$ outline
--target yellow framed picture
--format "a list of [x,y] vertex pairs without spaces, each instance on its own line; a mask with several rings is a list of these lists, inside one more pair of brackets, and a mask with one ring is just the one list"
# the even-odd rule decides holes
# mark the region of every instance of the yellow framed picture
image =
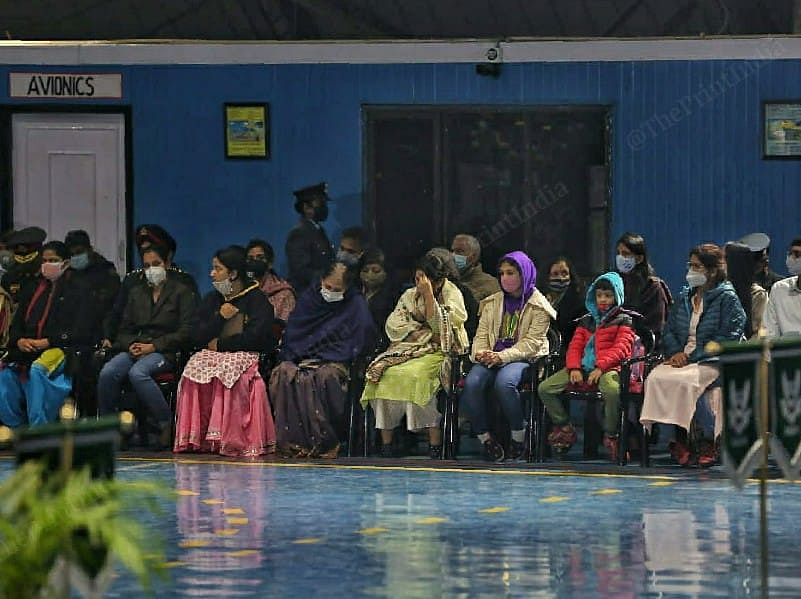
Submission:
[[225,103],[224,110],[225,157],[229,159],[269,159],[270,151],[269,138],[270,134],[269,119],[269,105],[265,103]]

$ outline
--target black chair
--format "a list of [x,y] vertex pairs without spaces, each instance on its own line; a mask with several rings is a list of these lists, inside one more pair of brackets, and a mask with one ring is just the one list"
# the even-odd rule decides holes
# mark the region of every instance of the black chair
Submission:
[[552,325],[548,330],[549,351],[546,355],[533,359],[521,386],[521,393],[529,392],[530,396],[528,411],[528,419],[529,427],[525,452],[526,462],[543,462],[545,453],[545,441],[547,437],[546,421],[547,417],[544,407],[539,398],[538,391],[539,383],[549,376],[557,371],[562,360],[561,353],[562,348],[561,333]]
[[[656,365],[662,361],[662,357],[656,347],[656,339],[654,333],[638,321],[635,321],[635,331],[643,346],[643,354],[626,360],[622,363],[621,374],[620,415],[618,432],[619,444],[619,450],[618,461],[619,465],[626,465],[628,461],[628,442],[632,426],[630,411],[634,408],[635,420],[635,427],[640,429],[640,435],[641,467],[648,467],[650,463],[650,455],[649,450],[651,442],[650,435],[646,429],[639,424],[639,418],[642,408],[644,397],[644,385],[647,375]],[[639,364],[642,369],[641,375],[632,380],[632,371]]]

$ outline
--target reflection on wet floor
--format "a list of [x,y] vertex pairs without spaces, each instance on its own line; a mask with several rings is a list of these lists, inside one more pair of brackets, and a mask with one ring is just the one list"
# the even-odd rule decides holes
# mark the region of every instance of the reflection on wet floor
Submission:
[[[118,473],[119,478],[159,480],[175,487],[179,494],[174,506],[166,503],[162,515],[142,514],[149,526],[167,536],[171,581],[159,584],[157,594],[196,597],[374,597],[699,596],[748,597],[759,593],[758,505],[756,484],[738,493],[724,480],[583,476],[421,470],[301,468],[256,464],[122,461]],[[774,483],[770,485],[771,596],[797,596],[801,588],[799,537],[801,530],[801,485]],[[141,595],[133,578],[122,571],[108,596],[128,598]],[[0,462],[0,478],[10,471],[11,462]]]

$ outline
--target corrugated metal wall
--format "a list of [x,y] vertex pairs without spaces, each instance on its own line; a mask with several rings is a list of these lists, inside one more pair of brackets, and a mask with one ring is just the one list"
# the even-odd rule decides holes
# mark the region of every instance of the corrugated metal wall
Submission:
[[[727,241],[754,230],[766,231],[775,241],[777,270],[783,270],[783,249],[792,236],[801,233],[801,161],[762,161],[761,127],[762,101],[801,98],[801,61],[740,61],[505,64],[499,80],[477,76],[471,64],[212,66],[164,66],[102,67],[124,75],[124,103],[132,107],[135,222],[162,222],[174,232],[179,244],[179,261],[204,280],[209,257],[217,247],[257,235],[267,237],[277,249],[279,269],[283,266],[283,242],[294,221],[290,191],[299,186],[327,179],[335,202],[328,227],[332,235],[361,220],[362,166],[361,105],[371,104],[606,104],[614,107],[612,239],[627,229],[643,233],[648,241],[654,264],[674,288],[682,282],[687,248],[702,240]],[[269,161],[226,161],[223,157],[222,103],[237,101],[268,101],[271,105],[273,158]],[[0,69],[0,102],[8,103],[7,77],[8,67]],[[95,71],[99,69],[16,67],[12,70]]]

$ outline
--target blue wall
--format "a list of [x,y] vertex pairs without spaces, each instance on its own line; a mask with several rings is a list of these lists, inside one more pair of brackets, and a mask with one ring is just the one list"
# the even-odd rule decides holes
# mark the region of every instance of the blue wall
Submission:
[[[801,98],[801,60],[506,64],[499,80],[476,76],[472,64],[426,65],[131,66],[107,68],[123,74],[124,104],[132,107],[135,222],[160,222],[173,232],[179,244],[178,261],[206,284],[209,257],[217,247],[261,235],[272,242],[278,254],[277,267],[284,269],[283,242],[296,217],[292,207],[291,189],[325,179],[335,200],[327,227],[333,240],[341,229],[361,220],[362,166],[361,109],[362,104],[606,104],[614,106],[612,239],[625,230],[641,231],[648,242],[653,263],[674,289],[682,282],[687,248],[701,240],[726,241],[755,230],[766,231],[774,241],[775,269],[783,273],[783,249],[792,237],[801,233],[801,161],[764,161],[761,157],[761,103],[766,100]],[[268,101],[271,106],[273,158],[268,161],[226,161],[223,157],[222,104],[228,101]],[[8,102],[8,68],[0,68],[0,102]],[[14,66],[13,71],[48,70],[40,67]]]

